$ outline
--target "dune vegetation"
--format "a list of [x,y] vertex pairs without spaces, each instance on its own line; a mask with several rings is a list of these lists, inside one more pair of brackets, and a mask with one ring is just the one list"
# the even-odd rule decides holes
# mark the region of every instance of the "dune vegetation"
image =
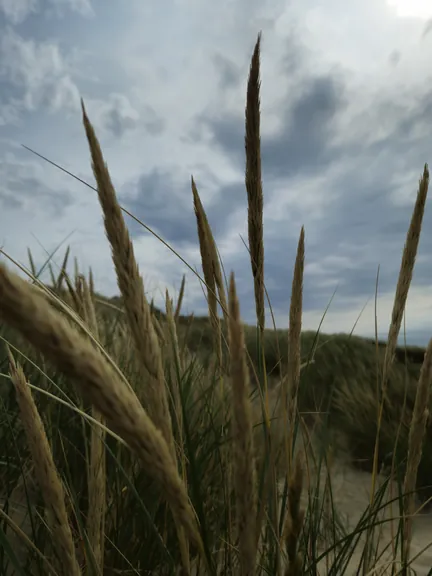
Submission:
[[[432,426],[429,418],[432,371],[432,340],[427,349],[397,346],[417,252],[429,182],[428,166],[424,166],[403,252],[387,342],[345,334],[329,335],[302,331],[302,298],[306,232],[301,227],[291,289],[288,331],[265,324],[265,291],[263,228],[264,195],[262,187],[260,145],[260,35],[251,58],[245,110],[245,198],[257,320],[255,326],[243,325],[234,272],[226,275],[196,184],[191,180],[191,202],[195,211],[202,266],[201,280],[208,303],[207,317],[183,316],[184,281],[175,302],[167,292],[164,311],[149,303],[125,221],[96,134],[83,104],[83,122],[120,294],[111,300],[98,293],[91,274],[82,274],[77,263],[70,274],[68,249],[59,271],[47,260],[50,281],[42,282],[29,250],[30,266],[19,275],[12,269],[19,265],[3,252],[0,280],[0,575],[195,575],[410,574],[413,518],[432,498]],[[371,498],[355,526],[346,525],[333,504],[332,465],[341,454],[355,470],[371,472]],[[391,524],[393,538],[384,552],[377,546],[380,525]],[[387,514],[390,499],[393,513]]]

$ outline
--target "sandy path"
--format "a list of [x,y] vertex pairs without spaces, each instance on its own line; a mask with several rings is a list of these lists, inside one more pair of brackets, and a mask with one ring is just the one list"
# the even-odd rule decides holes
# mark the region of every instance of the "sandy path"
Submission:
[[[351,529],[355,526],[368,504],[371,484],[371,474],[354,469],[342,461],[335,463],[332,473],[332,487],[335,506],[338,512],[346,521]],[[431,546],[415,560],[412,566],[417,576],[427,576],[430,572],[432,576],[432,512],[416,515],[414,522],[412,549],[412,558],[428,546]],[[28,520],[25,504],[16,501],[9,513],[22,530],[30,536]],[[345,573],[346,576],[356,575],[362,550],[358,549],[354,554],[348,569]],[[25,547],[18,537],[9,534],[15,550],[19,555],[25,554]],[[382,529],[381,546],[387,544],[391,539],[390,525],[386,523]],[[325,575],[326,571],[325,561],[321,561],[320,574]],[[370,573],[373,574],[387,574],[382,570]],[[385,562],[384,557],[379,564]],[[7,574],[12,576],[12,571]],[[306,504],[306,495],[304,495]]]
[[[359,471],[342,461],[337,461],[332,470],[332,489],[334,504],[337,511],[344,520],[347,527],[353,529],[368,506],[372,477],[370,473]],[[420,513],[415,516],[413,524],[413,536],[411,548],[411,560],[420,553],[420,555],[412,564],[413,573],[420,576],[432,575],[432,513]],[[345,574],[349,576],[356,574],[360,562],[363,546],[359,546],[353,556]],[[380,550],[384,549],[391,540],[391,526],[389,521],[382,525],[380,541]],[[390,570],[385,571],[385,567],[391,560],[391,550],[379,560],[380,570],[371,571],[371,574],[390,574]],[[386,509],[386,518],[395,517],[398,513],[394,504],[392,511],[389,505]],[[320,567],[320,574],[326,574],[325,563],[324,560]],[[397,530],[398,522],[394,521],[394,530]],[[393,499],[397,493],[396,487],[394,487]],[[383,503],[388,499],[384,498]]]

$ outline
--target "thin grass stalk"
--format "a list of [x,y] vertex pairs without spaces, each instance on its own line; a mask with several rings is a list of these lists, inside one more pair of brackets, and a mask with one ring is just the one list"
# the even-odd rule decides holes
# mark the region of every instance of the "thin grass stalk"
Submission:
[[176,323],[174,318],[172,302],[169,296],[168,290],[166,290],[166,309],[167,323],[170,339],[169,345],[171,345],[171,358],[170,365],[171,377],[173,388],[173,394],[175,413],[177,421],[177,426],[179,433],[179,439],[178,443],[180,450],[182,474],[185,481],[186,479],[186,470],[183,447],[183,438],[182,434],[183,430],[183,413],[182,409],[180,383],[176,375],[178,370],[183,370],[180,354]]
[[[92,425],[90,440],[90,456],[88,485],[89,497],[89,507],[87,521],[87,529],[90,547],[92,551],[95,564],[100,573],[103,574],[104,570],[105,517],[106,513],[106,459],[105,444],[106,434],[102,427]],[[81,277],[83,300],[83,306],[86,316],[85,320],[94,336],[99,340],[99,333],[92,293],[85,277]],[[104,416],[92,405],[92,417],[102,425],[106,424]]]
[[393,362],[404,311],[413,273],[420,237],[429,183],[429,174],[428,165],[425,164],[422,177],[419,182],[418,192],[403,252],[399,276],[395,295],[384,360],[380,405],[379,409],[373,466],[371,498],[371,503],[373,502],[378,468],[378,462],[379,440],[384,406],[390,369]]
[[90,343],[68,324],[64,318],[57,312],[27,283],[18,276],[8,271],[4,265],[0,263],[0,319],[16,330],[57,367],[61,373],[75,381],[79,388],[113,426],[115,430],[138,455],[142,461],[146,471],[160,486],[175,515],[179,520],[191,542],[196,545],[205,560],[202,543],[194,511],[189,501],[186,489],[179,475],[168,446],[163,436],[155,426],[131,389],[120,381],[116,373],[108,362],[92,347]]
[[23,371],[20,365],[16,363],[8,347],[7,349],[11,379],[15,387],[17,400],[20,409],[22,422],[26,435],[33,461],[35,474],[41,490],[47,513],[48,525],[50,529],[54,547],[58,555],[59,567],[65,573],[74,576],[81,576],[81,571],[76,556],[73,538],[68,519],[65,503],[65,495],[62,483],[57,472],[43,424],[34,401]]
[[239,540],[240,563],[242,576],[252,576],[256,569],[256,517],[257,513],[256,486],[251,409],[249,397],[249,374],[246,363],[244,351],[245,346],[240,314],[240,310],[236,292],[234,274],[231,273],[229,299],[229,320],[232,397],[232,421],[234,445],[234,480],[236,493]]
[[432,338],[427,347],[419,378],[409,433],[407,462],[404,483],[404,546],[405,550],[404,557],[404,562],[407,564],[409,560],[412,535],[412,527],[415,504],[415,489],[417,478],[417,474],[422,454],[422,447],[429,415],[429,410],[430,390],[432,383]]

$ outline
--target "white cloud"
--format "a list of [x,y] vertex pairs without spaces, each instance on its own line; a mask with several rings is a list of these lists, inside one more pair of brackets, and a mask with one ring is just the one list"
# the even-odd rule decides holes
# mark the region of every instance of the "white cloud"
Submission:
[[17,94],[6,103],[18,110],[22,108],[28,111],[36,111],[40,106],[52,111],[61,108],[77,109],[79,104],[79,90],[71,78],[67,63],[64,59],[58,46],[51,42],[37,42],[33,40],[25,39],[8,27],[0,42],[0,78],[9,83],[13,93]]

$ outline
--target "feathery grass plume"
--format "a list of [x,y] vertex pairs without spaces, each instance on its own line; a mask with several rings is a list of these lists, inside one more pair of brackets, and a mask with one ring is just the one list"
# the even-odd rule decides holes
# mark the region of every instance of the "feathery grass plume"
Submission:
[[70,253],[70,246],[68,246],[66,250],[57,280],[55,287],[56,291],[59,293],[61,292],[64,276],[66,273],[67,265]]
[[230,279],[229,309],[230,355],[231,360],[230,369],[232,388],[232,420],[234,444],[234,480],[236,488],[241,574],[245,576],[255,575],[257,546],[256,539],[256,516],[257,512],[256,495],[256,486],[252,429],[251,405],[249,399],[249,374],[245,359],[244,351],[245,347],[243,331],[241,323],[239,304],[236,291],[233,272]]
[[227,313],[228,309],[227,305],[227,301],[220,260],[216,244],[210,224],[206,213],[197,189],[196,184],[192,176],[191,180],[192,184],[192,189],[194,200],[194,206],[197,219],[197,225],[202,228],[206,237],[208,256],[211,266],[215,284],[218,290],[219,302],[226,322],[228,318]]
[[79,298],[77,291],[68,275],[65,272],[64,277],[68,291],[69,299],[69,303],[72,309],[83,318],[82,313],[82,303]]
[[304,511],[300,509],[303,484],[303,472],[301,462],[301,456],[299,451],[296,457],[294,468],[291,472],[288,488],[288,510],[287,519],[284,532],[284,539],[286,547],[288,559],[288,564],[285,572],[285,576],[300,576],[302,573],[303,560],[297,549],[300,536],[303,525],[304,515]]
[[116,195],[96,134],[88,118],[82,101],[83,120],[92,159],[92,167],[97,184],[98,196],[104,215],[104,222],[107,237],[111,245],[113,262],[116,270],[118,285],[122,295],[129,326],[133,335],[138,356],[149,376],[148,384],[150,389],[148,394],[149,410],[157,427],[161,430],[175,460],[175,447],[172,429],[171,416],[169,410],[160,346],[156,335],[148,302],[145,296],[143,280],[140,275],[132,244]]
[[371,503],[374,497],[376,476],[378,471],[378,461],[379,439],[385,400],[390,369],[393,362],[396,347],[413,273],[419,242],[429,183],[429,174],[428,165],[425,164],[422,177],[419,182],[419,187],[416,200],[407,235],[402,257],[400,271],[394,301],[386,348],[382,375],[381,396],[378,417],[373,466],[373,474],[371,496]]
[[56,277],[54,273],[53,267],[51,262],[48,263],[48,268],[50,276],[52,287],[53,285],[53,290],[55,290],[56,282]]
[[28,248],[27,251],[29,260],[30,268],[32,275],[35,276],[37,275],[37,271],[32,254],[30,248]]
[[21,418],[26,435],[33,461],[35,474],[39,484],[46,508],[48,524],[51,531],[54,546],[58,555],[62,573],[79,576],[81,572],[76,556],[73,538],[69,524],[65,503],[65,495],[62,483],[57,472],[43,424],[34,401],[23,371],[20,365],[16,363],[8,347],[7,349],[11,379],[15,387],[17,400],[21,414]]
[[180,314],[183,301],[185,289],[186,276],[184,273],[182,280],[180,288],[179,294],[175,311],[174,316],[175,321],[178,321]]
[[415,496],[414,492],[416,484],[418,469],[422,454],[422,446],[429,414],[430,388],[432,384],[432,338],[427,348],[421,370],[416,393],[411,423],[409,433],[407,462],[404,483],[404,544],[405,549],[404,562],[408,563],[412,536],[412,526],[415,503]]
[[194,209],[196,217],[203,273],[207,289],[207,297],[210,321],[213,332],[214,348],[216,352],[219,370],[222,366],[222,336],[219,316],[217,310],[216,281],[212,245],[212,237],[211,230],[194,180],[192,176],[191,183],[194,205]]
[[165,338],[163,329],[160,322],[159,321],[153,312],[153,314],[151,317],[154,329],[154,331],[157,337],[159,342],[161,345],[165,344]]
[[81,276],[82,293],[83,301],[83,306],[86,314],[85,320],[89,328],[95,337],[99,340],[99,332],[97,319],[96,315],[96,311],[93,299],[93,293],[90,288],[85,277]]
[[[87,529],[90,546],[97,569],[103,574],[104,558],[105,525],[106,503],[106,461],[105,442],[106,434],[102,427],[91,425],[89,477],[88,481],[89,501],[89,507],[87,521]],[[81,276],[83,307],[87,324],[94,336],[99,340],[99,332],[92,292],[84,276]],[[92,415],[95,420],[103,425],[106,424],[103,415],[92,405]]]
[[383,376],[383,384],[388,377],[389,370],[393,360],[409,290],[412,279],[415,262],[419,243],[429,183],[429,174],[428,165],[425,164],[422,178],[420,179],[418,192],[415,205],[407,235],[402,257],[400,272],[396,289],[391,321],[389,329],[384,365]]
[[248,231],[250,255],[254,284],[257,320],[260,330],[264,331],[265,321],[264,298],[264,254],[263,231],[263,195],[261,169],[260,118],[260,52],[261,34],[259,34],[254,50],[251,62],[247,88],[247,99],[245,117],[245,126],[246,130],[245,139],[246,165],[245,180],[248,202]]
[[4,265],[0,263],[0,318],[8,325],[16,330],[57,367],[59,371],[76,382],[79,388],[112,425],[117,432],[142,460],[147,474],[159,483],[174,514],[182,524],[189,539],[204,555],[202,543],[194,511],[189,501],[186,489],[179,475],[170,450],[163,435],[153,423],[133,392],[131,388],[122,383],[113,368],[92,345],[65,321],[35,289],[15,274],[8,271]]
[[79,276],[79,265],[77,257],[74,257],[74,276],[75,282]]
[[281,406],[284,418],[283,419],[285,430],[290,430],[289,437],[289,442],[286,442],[286,461],[290,470],[291,464],[291,456],[293,452],[294,434],[294,426],[296,418],[301,366],[301,342],[302,310],[303,280],[305,250],[304,239],[304,228],[302,226],[299,239],[293,275],[289,317],[288,344],[288,370],[287,377],[282,382],[282,399]]
[[251,61],[247,87],[245,118],[245,154],[246,158],[245,173],[245,181],[248,204],[248,234],[250,258],[254,284],[254,290],[257,320],[259,332],[259,345],[261,352],[262,373],[264,378],[263,387],[265,422],[268,430],[270,426],[270,412],[264,348],[265,308],[264,298],[265,294],[264,275],[263,209],[263,194],[261,166],[260,117],[260,56],[261,32],[257,39]]

